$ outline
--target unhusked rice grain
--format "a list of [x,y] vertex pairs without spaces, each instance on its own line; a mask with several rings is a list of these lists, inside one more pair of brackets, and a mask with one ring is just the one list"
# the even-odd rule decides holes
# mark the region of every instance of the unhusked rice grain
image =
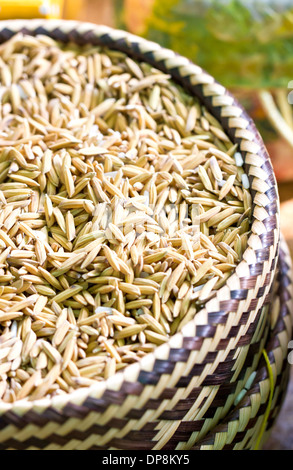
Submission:
[[109,378],[130,364],[138,361],[183,327],[225,282],[241,259],[250,229],[251,203],[248,178],[244,172],[242,155],[218,123],[196,99],[189,95],[166,74],[145,63],[136,62],[121,52],[95,47],[64,46],[42,36],[33,37],[17,34],[0,47],[0,399],[7,403],[19,400],[31,400],[64,394]]

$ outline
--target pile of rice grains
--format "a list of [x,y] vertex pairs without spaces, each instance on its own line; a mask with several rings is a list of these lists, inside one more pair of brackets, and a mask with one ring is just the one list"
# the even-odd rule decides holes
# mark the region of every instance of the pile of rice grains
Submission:
[[137,361],[166,341],[194,317],[205,301],[224,284],[241,259],[250,229],[251,203],[248,178],[244,171],[242,157],[213,116],[193,97],[188,95],[165,74],[145,63],[138,63],[120,52],[96,47],[62,46],[46,36],[33,37],[19,34],[0,46],[0,400],[9,403],[23,399],[32,400],[64,394],[108,378],[128,365]]

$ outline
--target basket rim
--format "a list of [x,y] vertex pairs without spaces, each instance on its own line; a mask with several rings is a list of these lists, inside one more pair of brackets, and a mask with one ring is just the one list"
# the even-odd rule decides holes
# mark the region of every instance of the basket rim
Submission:
[[[210,325],[208,318],[208,312],[219,308],[219,304],[230,299],[229,294],[235,287],[240,289],[241,279],[251,277],[250,267],[257,267],[256,272],[263,278],[270,277],[265,289],[267,293],[271,287],[277,263],[280,233],[278,192],[277,185],[271,161],[262,139],[253,121],[244,109],[227,89],[216,81],[212,76],[186,58],[153,42],[127,32],[102,25],[86,22],[67,20],[34,20],[10,20],[0,21],[0,44],[19,32],[32,35],[42,34],[55,38],[59,35],[59,40],[65,42],[78,42],[83,36],[88,44],[95,38],[98,46],[102,40],[104,45],[112,49],[123,50],[157,67],[167,67],[173,79],[184,81],[188,75],[193,83],[184,87],[190,91],[193,86],[193,92],[219,121],[234,132],[234,142],[239,141],[240,152],[244,152],[246,165],[249,170],[248,174],[254,194],[251,232],[243,257],[227,281],[192,319],[166,343],[157,347],[154,352],[148,354],[137,363],[130,365],[110,378],[87,388],[81,388],[63,396],[40,399],[29,402],[23,400],[9,404],[0,402],[0,414],[12,410],[21,415],[33,408],[39,411],[51,406],[61,409],[68,403],[80,404],[88,397],[99,398],[106,390],[119,391],[123,382],[137,382],[141,370],[150,372],[156,359],[166,359],[171,348],[180,348],[185,337],[194,337],[198,326]],[[261,238],[263,239],[268,256],[263,258]],[[232,311],[227,307],[221,314],[226,316]],[[255,285],[255,295],[261,286]],[[261,306],[261,297],[257,309]],[[273,188],[273,195],[269,194]],[[251,163],[255,158],[255,164]]]

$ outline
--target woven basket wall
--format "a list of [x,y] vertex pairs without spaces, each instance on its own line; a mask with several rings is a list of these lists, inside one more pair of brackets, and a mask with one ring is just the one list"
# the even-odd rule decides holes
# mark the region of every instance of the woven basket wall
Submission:
[[[272,429],[285,397],[290,375],[290,366],[288,362],[288,344],[292,335],[293,291],[291,257],[287,246],[282,238],[280,247],[279,264],[279,270],[276,283],[276,288],[271,311],[269,336],[265,346],[265,351],[270,365],[262,358],[255,371],[238,397],[232,409],[219,425],[217,426],[193,447],[194,450],[252,450],[264,444]],[[271,407],[268,402],[271,393]],[[273,377],[270,378],[270,371]]]
[[[292,311],[291,266],[286,247],[280,249],[279,200],[275,177],[269,157],[255,125],[229,92],[198,66],[171,51],[125,32],[87,23],[37,20],[19,21],[0,22],[0,44],[20,31],[32,35],[43,34],[66,43],[102,45],[125,52],[137,60],[142,60],[169,74],[191,94],[197,97],[220,122],[233,142],[238,144],[245,161],[245,170],[249,178],[253,202],[252,229],[243,259],[227,282],[183,330],[138,363],[131,365],[104,383],[99,383],[88,389],[81,389],[69,395],[34,402],[0,403],[0,449],[92,450],[113,449],[149,450],[176,449],[253,448],[260,431],[268,401],[270,387],[267,367],[263,362],[263,349],[268,352],[274,375],[274,396],[266,429],[270,428],[277,414],[286,389],[288,374],[287,347],[292,335]],[[251,382],[254,376],[252,387],[246,392],[247,382]]]

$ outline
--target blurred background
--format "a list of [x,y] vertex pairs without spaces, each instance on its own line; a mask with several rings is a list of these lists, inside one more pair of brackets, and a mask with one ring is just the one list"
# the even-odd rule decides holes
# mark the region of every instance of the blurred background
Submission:
[[[207,71],[232,92],[244,106],[256,123],[270,154],[278,182],[281,201],[281,222],[282,230],[293,256],[293,0],[0,0],[0,19],[23,18],[59,18],[93,22],[123,29],[147,38],[188,57]],[[293,383],[291,383],[284,407],[265,450],[293,450]]]

